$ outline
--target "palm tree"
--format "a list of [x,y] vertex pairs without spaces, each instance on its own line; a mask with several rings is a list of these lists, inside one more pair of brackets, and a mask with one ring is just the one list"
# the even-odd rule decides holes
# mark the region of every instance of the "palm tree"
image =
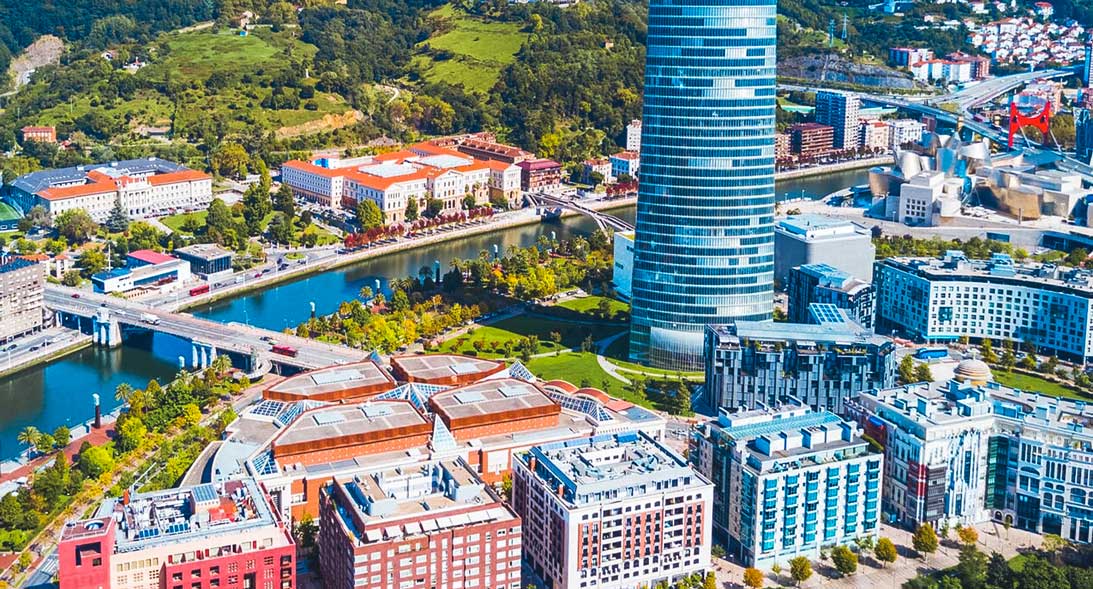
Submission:
[[115,399],[123,403],[128,404],[134,397],[135,390],[129,383],[120,383],[115,390]]
[[24,444],[32,448],[36,446],[41,434],[37,428],[33,426],[27,426],[18,434],[17,439],[19,443]]

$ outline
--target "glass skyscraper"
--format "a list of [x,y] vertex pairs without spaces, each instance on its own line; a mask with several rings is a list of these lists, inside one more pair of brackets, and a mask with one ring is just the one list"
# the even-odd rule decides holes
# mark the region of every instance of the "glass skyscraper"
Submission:
[[663,368],[692,370],[702,368],[703,325],[736,319],[765,320],[772,314],[773,284],[774,151],[776,71],[776,0],[650,0],[641,145],[641,166],[635,240],[630,355],[635,360]]

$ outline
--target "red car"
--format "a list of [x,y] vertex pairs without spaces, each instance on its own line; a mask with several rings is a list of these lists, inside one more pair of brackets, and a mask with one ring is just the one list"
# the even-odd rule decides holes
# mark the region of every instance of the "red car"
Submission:
[[75,299],[78,299],[82,296],[78,293],[75,293],[70,296]]

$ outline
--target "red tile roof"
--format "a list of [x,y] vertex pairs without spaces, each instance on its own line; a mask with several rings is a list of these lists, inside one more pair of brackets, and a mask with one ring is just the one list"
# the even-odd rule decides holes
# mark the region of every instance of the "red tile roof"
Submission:
[[127,256],[153,265],[160,264],[176,260],[176,257],[146,249],[131,251]]
[[202,172],[194,170],[181,170],[181,171],[162,174],[158,174],[148,177],[147,180],[152,186],[206,180],[211,180],[211,176]]

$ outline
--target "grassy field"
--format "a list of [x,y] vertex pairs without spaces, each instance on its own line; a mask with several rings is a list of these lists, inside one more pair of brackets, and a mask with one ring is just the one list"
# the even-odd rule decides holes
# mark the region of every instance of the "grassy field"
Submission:
[[176,214],[161,218],[159,221],[174,231],[183,234],[192,234],[182,228],[187,222],[192,219],[197,221],[198,226],[203,227],[206,223],[207,211],[196,211],[198,212]]
[[526,37],[518,23],[495,22],[467,15],[447,4],[431,13],[429,17],[441,23],[438,33],[418,45],[418,52],[413,61],[427,80],[461,84],[470,91],[485,92],[495,84],[503,67],[513,62]]
[[632,392],[627,390],[625,383],[614,378],[600,367],[593,353],[566,352],[557,356],[534,358],[527,364],[528,369],[537,376],[546,380],[557,379],[565,380],[579,386],[584,385],[598,388],[614,396],[642,406],[652,408],[652,402],[644,397],[636,398]]
[[[281,52],[278,41],[283,41],[284,37],[276,37],[264,38],[258,35],[241,36],[233,32],[228,31],[217,33],[203,31],[172,35],[166,43],[170,51],[164,65],[171,70],[182,74],[189,79],[206,79],[214,72],[230,63],[233,71],[240,72],[258,68],[265,65]],[[306,51],[313,57],[316,50],[313,46],[297,43],[299,49]],[[293,43],[284,40],[284,44]]]
[[[537,317],[517,316],[486,326],[476,328],[470,334],[444,342],[441,346],[441,351],[462,353],[475,352],[480,356],[488,358],[497,358],[506,356],[503,347],[506,342],[516,342],[532,335],[537,336],[540,342],[539,353],[547,353],[569,348],[579,348],[583,340],[591,334],[593,338],[598,339],[607,335],[597,331],[603,328],[583,325],[576,323],[552,321]],[[561,336],[560,344],[553,342],[550,337],[551,332],[558,332]],[[475,346],[476,341],[482,342],[480,352]]]
[[1069,389],[1057,383],[1039,377],[1017,373],[1011,373],[1000,370],[996,370],[993,374],[995,381],[1005,386],[1031,392],[1057,397],[1089,401],[1093,400],[1093,397]]
[[0,221],[8,221],[21,218],[16,210],[10,205],[4,202],[0,202]]
[[607,300],[609,303],[609,312],[611,316],[620,311],[629,313],[630,305],[617,300],[597,295],[590,296],[567,300],[557,304],[557,306],[579,312],[594,317],[597,313],[602,300]]

